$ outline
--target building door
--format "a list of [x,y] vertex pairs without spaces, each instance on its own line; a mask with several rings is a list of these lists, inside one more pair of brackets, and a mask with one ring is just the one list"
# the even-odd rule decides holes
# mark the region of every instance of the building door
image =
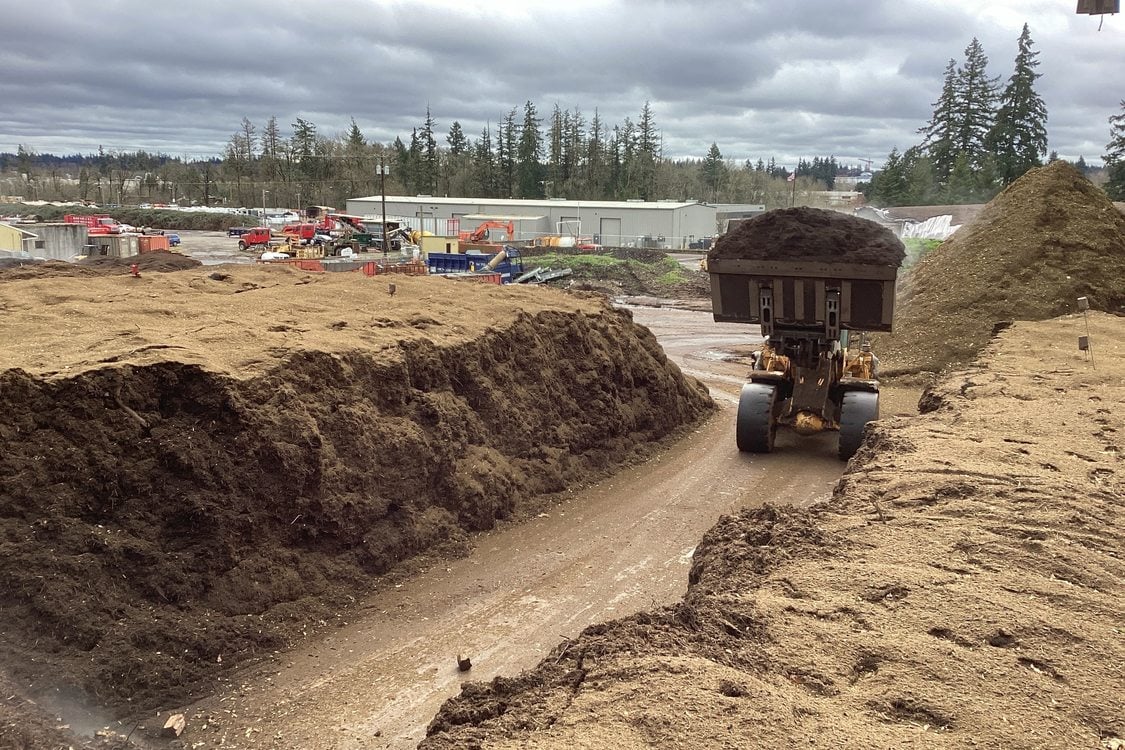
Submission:
[[605,217],[600,218],[599,233],[599,244],[609,246],[623,246],[623,239],[621,235],[621,218],[614,218]]

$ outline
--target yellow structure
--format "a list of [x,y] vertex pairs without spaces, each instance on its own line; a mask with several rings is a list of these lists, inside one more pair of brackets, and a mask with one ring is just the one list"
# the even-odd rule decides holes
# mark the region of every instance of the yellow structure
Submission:
[[0,223],[0,250],[11,251],[25,251],[34,254],[34,242],[37,238],[36,234],[5,223]]
[[431,252],[444,253],[457,253],[461,252],[459,239],[455,237],[432,236],[423,234],[420,238],[420,246],[424,256]]

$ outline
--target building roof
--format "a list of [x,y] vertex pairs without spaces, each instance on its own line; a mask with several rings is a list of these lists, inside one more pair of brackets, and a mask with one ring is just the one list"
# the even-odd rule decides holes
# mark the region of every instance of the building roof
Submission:
[[[387,195],[385,200],[397,203],[443,205],[475,205],[534,208],[562,207],[569,208],[643,209],[650,210],[671,210],[706,204],[696,201],[579,201],[556,199],[541,199],[533,200],[460,197],[396,196]],[[375,201],[382,201],[382,195],[366,196],[350,200]]]
[[37,239],[39,235],[11,224],[0,222],[0,226],[16,230],[22,235],[24,239]]

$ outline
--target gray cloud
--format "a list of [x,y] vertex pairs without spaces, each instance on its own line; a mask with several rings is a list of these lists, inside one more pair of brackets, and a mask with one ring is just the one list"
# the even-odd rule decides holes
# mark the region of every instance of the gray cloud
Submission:
[[300,115],[329,136],[346,130],[353,116],[369,138],[386,142],[420,124],[428,105],[443,132],[457,118],[471,137],[530,99],[546,119],[555,103],[616,124],[651,101],[669,156],[701,157],[713,141],[729,159],[777,158],[782,164],[817,155],[881,160],[891,148],[913,145],[939,94],[946,60],[960,60],[971,37],[978,36],[990,58],[990,71],[1007,81],[1022,22],[1029,22],[1041,61],[1039,90],[1048,105],[1050,147],[1065,156],[1097,160],[1108,137],[1107,117],[1119,110],[1120,91],[1109,82],[1125,64],[1120,17],[1107,17],[1105,31],[1096,32],[1096,20],[1072,14],[1073,5],[1052,0],[1006,0],[999,2],[900,0],[805,0],[799,3],[701,1],[495,2],[345,0],[317,5],[276,0],[204,0],[167,4],[126,0],[97,4],[46,0],[5,10],[5,44],[0,47],[0,150],[14,150],[18,144],[53,152],[143,148],[176,154],[217,155],[245,115],[260,126],[273,114],[287,128]]

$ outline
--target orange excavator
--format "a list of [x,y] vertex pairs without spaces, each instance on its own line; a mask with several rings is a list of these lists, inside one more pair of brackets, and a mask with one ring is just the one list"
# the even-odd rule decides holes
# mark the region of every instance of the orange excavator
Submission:
[[489,237],[489,229],[502,229],[506,232],[505,241],[511,241],[514,234],[514,225],[512,221],[505,222],[490,220],[483,222],[473,230],[459,232],[459,241],[471,243],[480,243],[486,241]]

